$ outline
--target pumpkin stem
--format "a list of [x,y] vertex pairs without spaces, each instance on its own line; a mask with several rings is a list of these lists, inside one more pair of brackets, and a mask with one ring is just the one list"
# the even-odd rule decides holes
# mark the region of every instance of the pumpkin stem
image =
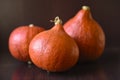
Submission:
[[62,24],[62,20],[57,16],[57,18],[56,16],[54,20],[50,20],[50,22],[54,22],[56,24],[54,25],[61,24]]
[[85,10],[90,10],[90,7],[88,6],[82,6],[82,9]]
[[29,24],[29,27],[33,27],[35,25],[33,24]]

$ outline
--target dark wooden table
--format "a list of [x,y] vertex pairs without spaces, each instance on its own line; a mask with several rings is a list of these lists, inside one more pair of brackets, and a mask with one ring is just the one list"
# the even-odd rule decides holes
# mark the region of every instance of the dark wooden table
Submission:
[[26,63],[21,62],[15,59],[11,56],[9,52],[1,52],[0,55],[0,80],[120,80],[120,48],[106,48],[103,55],[101,57],[98,61],[94,62],[81,64],[79,63],[74,67],[68,71],[67,72],[57,73],[50,73],[46,71],[42,70],[34,65],[29,65]]

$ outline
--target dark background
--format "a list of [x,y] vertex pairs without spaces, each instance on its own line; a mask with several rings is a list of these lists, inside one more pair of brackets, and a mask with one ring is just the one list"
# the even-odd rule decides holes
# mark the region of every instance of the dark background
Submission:
[[47,29],[51,28],[53,25],[53,23],[49,22],[50,19],[54,19],[54,17],[58,16],[62,19],[64,23],[69,19],[72,17],[81,9],[82,5],[86,5],[90,6],[92,15],[95,20],[101,25],[105,33],[106,37],[106,48],[111,47],[120,47],[120,11],[120,7],[119,0],[0,0],[0,47],[1,45],[0,50],[3,51],[8,51],[8,39],[10,34],[12,30],[19,26],[24,25],[28,25],[32,23],[33,24],[38,25]]

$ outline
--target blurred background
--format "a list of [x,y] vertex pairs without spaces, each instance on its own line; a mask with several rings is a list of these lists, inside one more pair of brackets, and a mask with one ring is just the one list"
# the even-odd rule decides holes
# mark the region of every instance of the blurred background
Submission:
[[92,15],[95,20],[101,25],[105,33],[106,37],[106,48],[119,48],[120,46],[120,7],[119,0],[0,0],[0,51],[8,51],[8,41],[10,33],[17,27],[19,26],[32,24],[37,25],[43,27],[47,29],[51,28],[54,25],[48,20],[54,19],[54,17],[58,16],[63,20],[63,24],[64,23],[69,19],[75,15],[81,8],[83,5],[87,5],[90,6]]

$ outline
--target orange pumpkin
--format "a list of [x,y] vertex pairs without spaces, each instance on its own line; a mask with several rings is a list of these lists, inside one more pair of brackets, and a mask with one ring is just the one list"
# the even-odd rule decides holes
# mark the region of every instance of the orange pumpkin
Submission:
[[29,44],[33,37],[37,34],[45,30],[44,28],[38,26],[32,25],[28,25],[30,26],[20,26],[13,30],[11,34],[10,33],[9,42],[9,49],[12,56],[17,59],[21,61],[25,61],[26,62],[30,60],[29,54],[29,50],[28,47],[29,49]]
[[90,9],[88,6],[83,6],[81,10],[72,18],[69,20],[64,24],[64,28],[65,32],[73,38],[74,38],[74,39],[78,45],[79,46],[80,54],[80,60],[81,62],[86,61],[92,61],[98,59],[102,54],[104,50],[105,44],[105,35],[100,25],[93,19],[91,14]]
[[55,26],[53,26],[53,28],[40,33],[33,38],[30,44],[29,51],[30,57],[33,63],[40,68],[41,68],[48,71],[53,72],[58,72],[65,71],[71,68],[77,63],[79,56],[79,52],[78,47],[74,40],[75,39],[73,39],[66,33],[65,32],[62,25],[61,21],[58,16],[57,18],[56,16],[54,23],[55,21]]

